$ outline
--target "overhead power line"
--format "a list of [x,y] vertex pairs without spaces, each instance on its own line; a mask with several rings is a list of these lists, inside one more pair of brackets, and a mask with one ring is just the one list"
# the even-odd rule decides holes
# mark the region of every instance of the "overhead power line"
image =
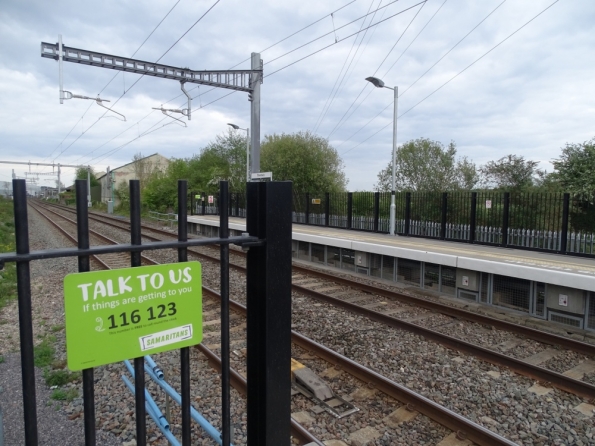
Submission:
[[[397,117],[399,119],[418,106],[453,80],[463,73],[498,47],[509,39],[548,10],[561,0],[556,0],[549,5],[506,37],[463,69],[430,93],[414,105]],[[392,121],[367,138],[343,153],[344,154],[353,150],[393,124]],[[387,109],[391,104],[387,105],[381,112]]]

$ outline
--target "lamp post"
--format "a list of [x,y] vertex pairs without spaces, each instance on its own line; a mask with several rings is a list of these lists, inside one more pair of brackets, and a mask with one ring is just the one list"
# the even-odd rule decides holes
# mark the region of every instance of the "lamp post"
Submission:
[[381,79],[374,77],[369,77],[365,79],[378,88],[385,88],[393,90],[394,94],[394,105],[393,128],[393,139],[392,162],[392,183],[391,194],[390,217],[390,223],[389,234],[394,237],[395,234],[395,216],[396,212],[395,195],[396,152],[397,144],[397,115],[398,93],[398,87],[396,86],[393,88],[385,86],[385,84]]
[[246,176],[247,174],[246,181],[248,182],[252,181],[251,180],[250,174],[251,172],[249,160],[250,154],[249,144],[250,138],[249,131],[249,127],[244,129],[234,124],[230,123],[227,124],[236,130],[246,130],[247,134],[246,140],[247,142],[247,147],[246,154],[247,152],[246,163]]

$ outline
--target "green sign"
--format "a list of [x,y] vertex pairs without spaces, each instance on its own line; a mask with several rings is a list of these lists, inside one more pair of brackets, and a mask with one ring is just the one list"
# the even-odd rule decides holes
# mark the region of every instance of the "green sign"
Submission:
[[195,199],[200,199],[201,197],[201,195],[197,194],[196,196],[195,194]]
[[72,370],[80,370],[160,352],[199,344],[202,339],[202,295],[201,264],[195,261],[181,263],[72,274],[66,276],[64,281],[67,355],[68,367]]

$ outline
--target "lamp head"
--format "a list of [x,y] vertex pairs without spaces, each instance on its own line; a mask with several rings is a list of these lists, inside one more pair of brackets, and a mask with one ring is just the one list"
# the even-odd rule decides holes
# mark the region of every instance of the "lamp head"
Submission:
[[368,77],[364,80],[368,81],[378,88],[382,88],[386,85],[385,84],[381,79],[374,77]]
[[231,123],[226,124],[228,125],[235,129],[236,130],[240,129],[239,126]]

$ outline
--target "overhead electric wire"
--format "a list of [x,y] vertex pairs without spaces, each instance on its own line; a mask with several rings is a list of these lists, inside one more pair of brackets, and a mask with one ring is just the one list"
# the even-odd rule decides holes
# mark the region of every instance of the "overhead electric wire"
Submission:
[[[347,39],[379,24],[391,18],[401,14],[417,6],[426,2],[428,0],[424,0],[418,3],[387,18],[379,21],[369,26],[342,39],[339,39],[335,44]],[[267,74],[264,78],[268,77],[280,71],[325,49],[333,45],[329,45],[310,54],[279,69],[271,73]],[[235,93],[236,91],[231,92],[219,97],[197,109],[193,109],[193,111],[201,109],[226,97],[230,95]],[[133,139],[134,141],[140,137],[144,136],[142,133],[140,136]],[[129,144],[127,143],[116,149],[121,148]],[[95,160],[100,157],[96,157],[91,159],[91,161]],[[166,118],[160,120],[157,124],[163,121]],[[394,3],[399,0],[392,1],[390,4]],[[389,5],[385,5],[383,8]],[[361,18],[366,16],[362,16]],[[179,97],[180,95],[176,96]]]
[[[449,83],[467,70],[513,36],[561,0],[556,0],[541,11],[498,43],[467,66],[462,70],[441,85],[414,105],[398,116],[397,119],[399,119],[422,103]],[[345,152],[343,154],[347,153],[358,147],[365,142],[394,123],[391,122],[386,125],[370,136]],[[383,111],[386,110],[387,106]]]
[[[179,4],[181,0],[178,0],[154,28],[141,44],[130,57],[132,58],[144,45],[178,4]],[[50,158],[53,154],[62,144],[77,126],[80,120],[82,120],[93,104],[92,101],[79,120],[75,124],[58,146],[53,150],[51,154],[44,159]],[[101,90],[98,94],[98,96],[105,90],[118,75],[120,73],[116,73],[112,78]]]
[[[345,67],[357,42],[358,38],[355,39],[337,77],[329,95],[314,126],[313,131],[315,133],[329,110],[342,84],[346,74],[354,60],[365,37],[365,34],[364,34],[350,63],[338,87],[335,89]],[[375,0],[372,0],[369,7],[368,12],[371,10]],[[366,22],[364,18],[360,29],[364,27]],[[370,23],[374,20],[375,15],[371,16]],[[379,0],[378,7],[383,1]]]
[[[262,53],[269,49],[290,38],[328,17],[329,14],[328,14],[306,26],[260,51]],[[132,128],[152,113],[153,111],[143,118],[135,124],[100,146],[93,150],[91,153],[103,146]],[[207,106],[234,93],[233,91],[220,97],[204,105],[201,105],[198,109],[194,109],[193,111],[198,110]],[[343,9],[356,1],[357,0],[352,0],[352,1],[330,13],[332,14]],[[229,68],[232,69],[245,62],[251,59],[248,58]],[[184,95],[180,94],[164,103],[171,102]],[[214,87],[201,94],[203,95],[218,88]],[[189,92],[195,89],[199,88],[199,85],[188,90]],[[156,124],[163,122],[167,118],[163,118]],[[202,95],[200,94],[192,99],[199,97]],[[90,159],[93,161],[99,157]]]
[[[361,91],[350,105],[339,121],[331,131],[327,137],[328,140],[336,130],[350,117],[369,96],[372,90],[368,94],[353,111],[348,117],[347,115],[357,100],[369,85],[369,84],[363,84]],[[420,9],[416,13],[407,26],[403,31],[393,46],[389,51],[383,60],[373,74],[374,76],[399,42],[405,34],[411,25],[417,17],[425,5],[425,2]]]
[[[186,36],[191,29],[192,29],[222,0],[216,0],[214,4],[197,20],[194,23],[187,31],[183,33],[181,37],[162,54],[155,62],[156,63],[160,61],[182,38]],[[69,148],[88,131],[95,125],[99,122],[100,119],[104,117],[107,111],[92,124],[84,131],[67,147],[57,156],[59,156],[65,152]],[[123,93],[113,104],[112,107],[116,105],[122,97],[134,87],[144,76],[143,74],[125,91]]]

